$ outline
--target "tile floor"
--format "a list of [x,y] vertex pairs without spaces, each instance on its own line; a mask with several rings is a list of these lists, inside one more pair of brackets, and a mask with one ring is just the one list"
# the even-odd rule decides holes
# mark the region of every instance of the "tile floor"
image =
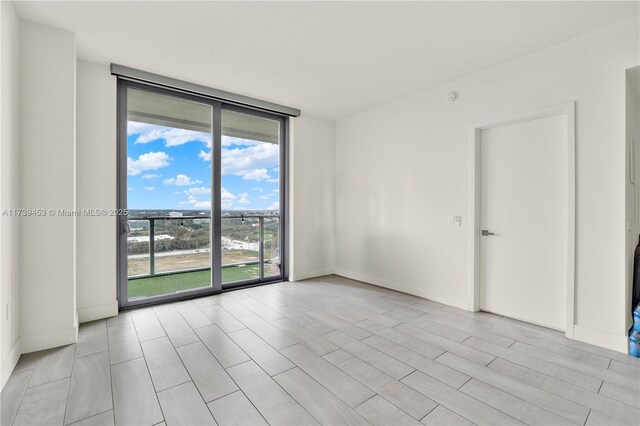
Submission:
[[1,425],[214,425],[275,425],[342,424],[407,425],[527,424],[546,425],[639,425],[640,359],[567,339],[561,333],[486,313],[471,313],[423,299],[333,276],[296,283],[282,283],[127,312],[111,319],[82,324],[77,344],[22,356],[1,395]]

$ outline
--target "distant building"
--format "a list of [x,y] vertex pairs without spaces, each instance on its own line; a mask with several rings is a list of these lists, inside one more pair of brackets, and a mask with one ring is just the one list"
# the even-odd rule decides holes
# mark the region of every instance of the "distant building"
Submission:
[[260,250],[260,242],[250,242],[237,240],[233,240],[226,237],[222,237],[222,245],[223,249],[230,250],[239,250],[256,251],[256,252]]
[[[133,237],[128,237],[127,239],[128,243],[135,243],[144,242],[148,243],[150,241],[150,237],[148,236],[137,236]],[[169,240],[174,239],[174,237],[169,235],[163,234],[159,234],[161,235],[155,235],[154,237],[154,241]]]

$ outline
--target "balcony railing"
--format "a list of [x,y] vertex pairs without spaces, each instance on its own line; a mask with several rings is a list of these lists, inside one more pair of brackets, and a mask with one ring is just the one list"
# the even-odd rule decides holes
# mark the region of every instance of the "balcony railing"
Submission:
[[[175,274],[211,270],[211,250],[210,231],[211,217],[206,215],[195,216],[150,216],[129,218],[128,251],[128,276],[130,280],[163,276]],[[280,266],[280,218],[278,214],[270,215],[230,215],[222,216],[222,231],[221,235],[223,279],[223,283],[269,278],[281,275]]]

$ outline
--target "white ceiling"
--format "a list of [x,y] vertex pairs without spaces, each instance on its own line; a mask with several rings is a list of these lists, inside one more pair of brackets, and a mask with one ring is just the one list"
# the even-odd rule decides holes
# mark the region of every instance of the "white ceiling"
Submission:
[[79,57],[101,63],[112,62],[302,109],[303,113],[330,119],[337,119],[495,65],[611,24],[638,16],[638,2],[341,2],[176,2],[16,2],[16,9],[21,17],[72,31],[76,34]]

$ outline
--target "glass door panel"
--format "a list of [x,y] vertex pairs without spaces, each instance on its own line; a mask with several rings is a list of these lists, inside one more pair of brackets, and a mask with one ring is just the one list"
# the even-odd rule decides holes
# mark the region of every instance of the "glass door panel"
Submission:
[[271,114],[223,104],[217,101],[133,82],[119,81],[119,207],[129,212],[119,220],[119,298],[121,306],[139,305],[220,291],[224,286],[233,287],[277,280],[284,277],[283,259],[282,174],[284,118]]
[[254,218],[228,217],[222,216],[222,282],[224,284],[235,282],[259,279],[260,247],[259,220]]
[[177,272],[197,269],[210,268],[211,258],[209,234],[210,230],[210,219],[206,218],[199,219],[155,219],[156,236],[155,249],[155,272]]
[[213,135],[213,109],[211,105],[152,91],[128,87],[127,92],[127,190],[126,194],[129,232],[127,236],[127,293],[129,301],[181,293],[211,287],[211,197],[212,179],[211,158],[203,158],[204,153],[211,150]]
[[241,282],[257,282],[282,276],[280,261],[281,231],[280,209],[281,203],[280,169],[282,121],[263,114],[223,107],[221,118],[221,203],[222,225],[221,243],[222,249],[222,284]]
[[280,219],[277,217],[267,217],[263,219],[264,223],[263,228],[263,241],[264,253],[263,278],[278,277],[282,275],[282,268],[280,256],[281,253],[280,246],[281,237],[280,232]]

